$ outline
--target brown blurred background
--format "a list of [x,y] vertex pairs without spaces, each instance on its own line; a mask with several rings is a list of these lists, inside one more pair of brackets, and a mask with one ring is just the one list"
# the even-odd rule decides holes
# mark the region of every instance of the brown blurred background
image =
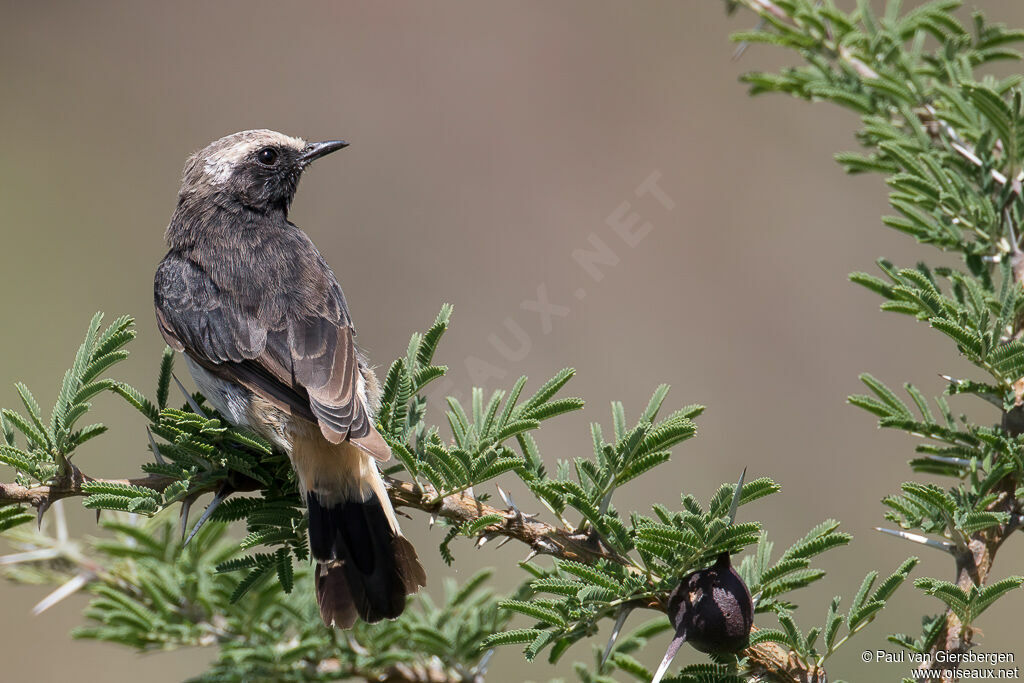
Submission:
[[[533,386],[565,365],[579,369],[568,390],[588,400],[586,411],[557,420],[539,434],[547,461],[589,452],[588,421],[609,422],[609,400],[622,400],[634,418],[660,381],[674,386],[666,405],[706,404],[698,438],[678,448],[671,463],[619,492],[619,509],[677,503],[680,489],[704,499],[747,465],[751,476],[771,475],[784,492],[741,512],[764,521],[779,550],[826,517],[836,517],[856,540],[826,557],[827,579],[801,595],[800,624],[819,625],[832,594],[851,596],[867,570],[892,571],[914,548],[871,531],[883,518],[879,500],[909,476],[910,439],[876,430],[873,418],[845,404],[865,370],[896,386],[910,379],[932,395],[943,390],[937,372],[967,372],[950,345],[911,320],[878,313],[878,298],[846,282],[882,254],[903,265],[937,255],[880,226],[888,205],[880,178],[845,178],[830,154],[854,146],[855,117],[827,105],[814,106],[779,96],[750,99],[736,77],[746,70],[778,66],[790,56],[756,47],[735,63],[727,34],[753,25],[749,14],[727,20],[719,2],[578,2],[559,3],[78,3],[4,3],[0,23],[0,179],[1,405],[15,405],[14,380],[24,380],[48,403],[93,311],[135,314],[141,334],[119,376],[151,391],[162,342],[152,321],[151,284],[185,156],[215,138],[243,128],[268,127],[313,139],[345,137],[353,147],[318,164],[303,182],[292,217],[318,244],[344,285],[365,349],[384,368],[447,300],[455,305],[454,326],[440,349],[455,390],[465,395],[474,381],[496,389],[527,373]],[[208,651],[139,656],[120,648],[68,640],[85,600],[77,597],[35,619],[27,613],[45,590],[0,583],[4,619],[0,631],[6,680],[128,680],[175,681],[202,671]],[[113,432],[81,451],[77,464],[94,476],[130,476],[147,456],[141,418],[110,396],[95,402]],[[832,677],[860,681],[896,678],[904,669],[860,665],[860,650],[880,648],[889,631],[919,632],[919,614],[938,611],[938,603],[906,588],[880,620],[830,665]],[[446,575],[467,576],[479,566],[502,566],[502,588],[523,577],[513,566],[526,552],[515,544],[473,552],[468,542],[457,543],[455,568],[443,568],[434,549],[444,533],[418,518],[405,525],[432,568],[430,590]],[[525,663],[513,648],[499,654],[489,680],[503,682],[571,675],[572,660],[593,660],[588,643],[570,650],[559,669]],[[984,651],[1010,650],[1020,643],[1011,622],[1022,601],[1009,598],[984,617]],[[619,260],[597,282],[570,254],[601,239]],[[607,223],[634,211],[652,227],[629,247]],[[1024,4],[975,2],[993,18],[1024,26]],[[951,562],[928,552],[916,574],[952,578]],[[1020,572],[1023,543],[1000,552],[998,576]],[[540,289],[559,310],[548,327],[531,306]],[[635,190],[655,173],[670,203]],[[77,515],[75,533],[93,533],[92,515]],[[678,662],[699,661],[685,649]]]

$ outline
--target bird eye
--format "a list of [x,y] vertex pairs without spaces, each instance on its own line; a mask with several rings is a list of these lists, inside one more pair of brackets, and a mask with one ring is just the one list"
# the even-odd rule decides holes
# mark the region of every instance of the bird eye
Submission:
[[278,158],[278,154],[277,150],[271,147],[267,147],[258,151],[257,156],[257,160],[264,165],[271,166],[275,164]]

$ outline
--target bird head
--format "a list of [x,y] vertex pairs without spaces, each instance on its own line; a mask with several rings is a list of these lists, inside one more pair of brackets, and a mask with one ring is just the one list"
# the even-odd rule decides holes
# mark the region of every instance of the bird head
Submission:
[[301,174],[311,162],[325,155],[348,146],[345,142],[338,140],[308,143],[303,139],[264,129],[238,132],[215,141],[190,157],[185,166],[179,198],[183,201],[194,200],[211,201],[222,207],[246,209],[263,213],[276,210],[287,212],[296,191]]

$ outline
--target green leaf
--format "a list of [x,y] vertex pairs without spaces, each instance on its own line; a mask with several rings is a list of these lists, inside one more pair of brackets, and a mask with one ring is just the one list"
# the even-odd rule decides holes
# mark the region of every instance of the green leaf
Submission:
[[0,533],[25,523],[32,521],[36,519],[35,515],[31,513],[24,507],[20,505],[12,505],[14,506],[0,507]]
[[929,578],[922,578],[915,581],[914,585],[926,593],[940,599],[964,624],[970,624],[970,596],[956,585],[948,582]]
[[238,584],[228,600],[232,604],[237,603],[243,596],[263,581],[269,574],[272,569],[276,567],[276,563],[267,562],[252,569]]
[[286,549],[282,548],[277,551],[276,555],[276,567],[277,573],[281,586],[285,593],[291,593],[293,588],[294,583],[292,559],[290,554]]
[[1011,576],[991,584],[981,589],[972,602],[971,609],[972,615],[975,619],[979,616],[998,599],[1024,585],[1024,577],[1018,576]]
[[41,449],[48,450],[49,446],[48,438],[33,425],[27,421],[19,414],[13,411],[4,408],[1,412],[6,422],[14,426],[32,443]]
[[46,439],[47,443],[52,444],[52,435],[43,423],[39,406],[33,395],[25,384],[17,381],[15,387],[24,405],[33,424],[41,435]]
[[670,388],[668,384],[661,384],[655,390],[646,408],[640,417],[640,421],[652,422],[653,423],[668,393]]
[[612,591],[619,591],[622,587],[621,581],[601,568],[569,560],[559,560],[555,562],[560,570],[574,576],[588,584],[600,586],[608,589]]
[[35,475],[37,466],[33,457],[28,453],[17,448],[6,446],[0,446],[0,461],[11,466],[23,473],[33,476]]
[[565,627],[567,622],[564,616],[554,608],[534,602],[530,602],[521,600],[503,600],[498,603],[501,608],[519,613],[537,620],[543,622],[561,627]]
[[163,349],[157,383],[157,389],[156,393],[158,409],[162,410],[167,407],[170,385],[172,380],[175,351],[168,346]]
[[1018,138],[1017,133],[1017,118],[1003,99],[988,87],[976,84],[964,84],[963,92],[986,119],[1006,148],[1008,157],[1012,160],[1018,160],[1017,151]]
[[112,389],[121,396],[144,415],[153,423],[159,422],[160,418],[160,410],[139,391],[133,387],[119,381]]
[[514,630],[504,631],[487,636],[481,643],[481,649],[487,649],[503,645],[528,643],[534,641],[543,631],[540,629],[516,629]]
[[575,370],[571,368],[565,368],[557,373],[543,385],[539,388],[535,394],[522,405],[527,409],[536,407],[541,404],[546,402],[566,384],[575,375]]
[[486,514],[474,520],[469,521],[462,525],[460,531],[463,535],[471,537],[481,532],[489,526],[494,525],[501,525],[504,521],[504,517],[499,514]]
[[81,487],[82,491],[88,494],[108,494],[133,498],[148,498],[153,496],[155,492],[151,489],[140,486],[112,481],[87,481],[82,483]]

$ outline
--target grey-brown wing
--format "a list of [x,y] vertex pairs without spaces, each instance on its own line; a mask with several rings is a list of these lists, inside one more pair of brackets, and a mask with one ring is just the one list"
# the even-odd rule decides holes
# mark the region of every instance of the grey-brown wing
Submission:
[[[159,265],[155,282],[155,303],[160,330],[169,345],[185,352],[213,373],[246,386],[293,415],[318,422],[325,437],[336,443],[351,438],[379,458],[390,456],[386,446],[373,428],[363,389],[352,326],[341,290],[332,276],[319,288],[323,297],[304,315],[293,315],[288,306],[270,305],[249,291],[246,298],[219,286],[198,263],[171,254]],[[243,300],[250,302],[247,307],[237,303]]]

